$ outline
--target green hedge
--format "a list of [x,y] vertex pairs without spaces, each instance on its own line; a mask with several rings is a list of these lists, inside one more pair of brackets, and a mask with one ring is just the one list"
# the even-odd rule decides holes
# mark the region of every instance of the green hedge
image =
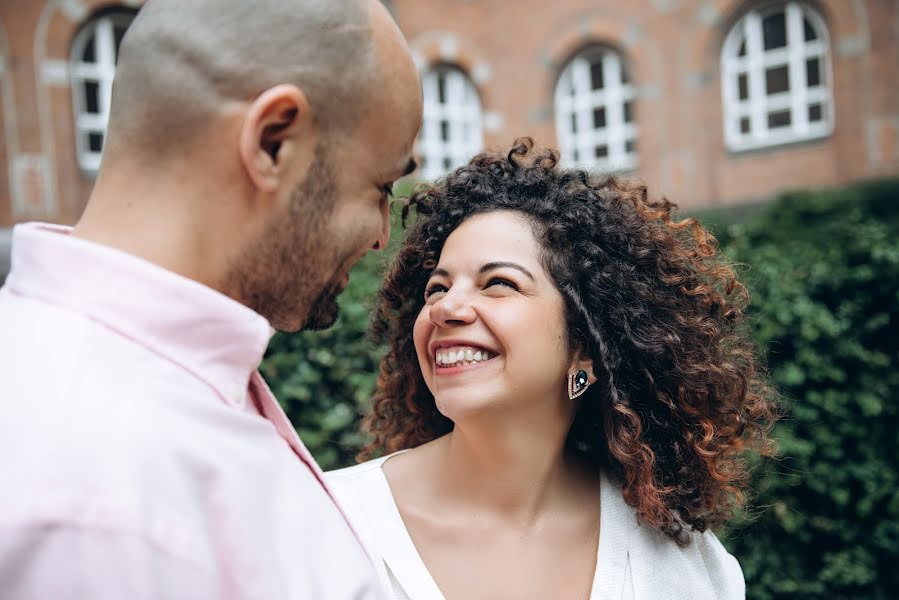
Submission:
[[[725,253],[738,264],[754,298],[749,323],[785,400],[786,416],[773,433],[780,444],[780,458],[759,464],[756,481],[759,492],[749,519],[738,523],[724,535],[725,542],[740,560],[746,576],[750,598],[899,598],[899,476],[899,314],[899,179],[858,184],[845,189],[789,193],[750,214],[748,223],[715,226],[728,215],[719,211],[711,221]],[[371,254],[353,272],[348,289],[341,298],[341,316],[336,326],[325,332],[275,336],[261,370],[314,455],[325,469],[349,465],[363,440],[355,428],[373,388],[382,349],[373,347],[364,339],[371,303],[379,283],[385,257]]]
[[751,598],[899,598],[899,407],[899,180],[862,183],[843,190],[787,193],[747,225],[733,225],[722,232],[725,253],[746,266],[743,277],[752,291],[752,327],[759,346],[765,350],[769,371],[785,398],[786,417],[773,432],[780,445],[780,459],[763,464],[757,474],[756,518],[730,532],[728,544],[743,566]]

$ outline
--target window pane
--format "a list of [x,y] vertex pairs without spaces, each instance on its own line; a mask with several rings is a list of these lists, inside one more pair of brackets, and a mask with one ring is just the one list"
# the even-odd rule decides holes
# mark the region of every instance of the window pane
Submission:
[[462,87],[462,93],[463,103],[470,106],[474,104],[479,104],[479,98],[476,90],[473,85],[468,85],[467,82]]
[[817,39],[817,35],[809,20],[804,18],[803,21],[804,33],[804,37],[805,41],[812,41]]
[[602,59],[598,56],[590,65],[591,88],[595,90],[604,88],[604,76]]
[[447,102],[446,93],[446,78],[445,74],[440,73],[437,77],[438,97],[438,101],[440,104],[444,104]]
[[818,58],[806,59],[806,64],[807,86],[812,87],[817,86],[821,84],[820,61]]
[[443,170],[445,171],[449,171],[452,167],[452,163],[450,158],[448,157],[444,157],[443,160]]
[[92,81],[84,81],[85,102],[86,112],[93,114],[99,114],[99,86],[98,82]]
[[635,153],[635,141],[632,139],[630,139],[625,141],[625,150],[627,154],[631,154]]
[[96,35],[91,35],[86,44],[85,45],[82,55],[82,60],[88,63],[92,63],[96,62],[96,54],[95,50],[96,40]]
[[820,104],[813,104],[809,106],[808,120],[811,122],[819,122],[823,120],[823,106]]
[[624,119],[627,124],[633,122],[633,101],[629,101],[624,103]]
[[[631,157],[626,155],[624,147],[633,148],[636,141],[636,134],[631,129],[639,116],[636,96],[632,80],[635,74],[629,71],[619,54],[613,50],[600,47],[591,47],[578,55],[564,68],[555,90],[555,97],[561,101],[556,106],[556,122],[560,129],[565,160],[569,164],[585,167],[601,163],[613,169],[631,165]],[[566,93],[572,80],[576,91],[569,100]],[[613,146],[610,140],[617,140]]]
[[[79,129],[76,148],[79,167],[88,174],[96,171],[97,155],[103,151],[106,122],[109,108],[106,95],[109,91],[118,58],[119,47],[137,10],[122,7],[116,10],[99,15],[87,21],[72,42],[70,59],[72,68],[71,93],[74,100],[75,122]],[[83,122],[90,123],[89,130],[83,130]],[[90,76],[78,75],[79,71]]]
[[103,134],[99,132],[90,132],[88,135],[88,147],[91,152],[101,152],[103,144]]
[[784,127],[787,127],[791,125],[791,115],[789,109],[784,111],[781,111],[768,113],[768,125],[769,129]]
[[778,12],[764,17],[762,21],[763,37],[764,50],[768,50],[787,46],[785,12]]
[[788,65],[779,67],[766,69],[766,93],[770,95],[789,91],[789,78]]
[[721,55],[723,68],[721,82],[728,102],[722,107],[725,138],[725,145],[730,149],[744,148],[749,142],[752,147],[776,145],[795,139],[804,139],[819,134],[824,124],[833,118],[830,94],[829,48],[823,45],[827,30],[814,8],[801,0],[754,0],[755,8],[749,8],[749,14],[736,22],[727,34],[727,44]]
[[440,136],[442,141],[449,141],[450,137],[449,136],[449,123],[445,120],[440,120]]
[[738,76],[738,96],[740,100],[744,100],[748,99],[748,79],[746,73],[743,73]]

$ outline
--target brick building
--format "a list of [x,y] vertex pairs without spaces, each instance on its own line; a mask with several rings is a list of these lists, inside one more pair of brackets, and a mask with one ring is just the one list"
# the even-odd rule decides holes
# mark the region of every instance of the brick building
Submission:
[[[731,204],[764,199],[787,187],[836,185],[854,180],[899,172],[899,0],[555,0],[394,0],[388,3],[409,41],[422,76],[427,111],[418,149],[426,177],[436,176],[485,147],[503,146],[522,134],[561,149],[566,164],[627,173],[645,179],[653,193],[664,194],[684,206]],[[117,45],[141,2],[137,0],[0,0],[0,157],[0,279],[6,271],[10,226],[27,219],[74,223],[85,205],[100,158]]]

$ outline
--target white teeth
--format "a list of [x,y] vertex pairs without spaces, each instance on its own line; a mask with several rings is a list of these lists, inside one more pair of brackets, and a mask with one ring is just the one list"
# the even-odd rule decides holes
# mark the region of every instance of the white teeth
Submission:
[[457,366],[473,364],[491,359],[493,356],[489,351],[467,347],[454,350],[440,350],[435,353],[435,361],[442,366]]

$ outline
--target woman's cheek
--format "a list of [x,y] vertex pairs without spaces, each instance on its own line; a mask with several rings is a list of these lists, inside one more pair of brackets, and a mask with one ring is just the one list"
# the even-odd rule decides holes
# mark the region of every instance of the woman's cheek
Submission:
[[428,316],[428,307],[424,306],[419,314],[413,326],[413,339],[421,370],[424,376],[430,373],[431,367],[431,362],[428,351],[428,343],[433,327]]

